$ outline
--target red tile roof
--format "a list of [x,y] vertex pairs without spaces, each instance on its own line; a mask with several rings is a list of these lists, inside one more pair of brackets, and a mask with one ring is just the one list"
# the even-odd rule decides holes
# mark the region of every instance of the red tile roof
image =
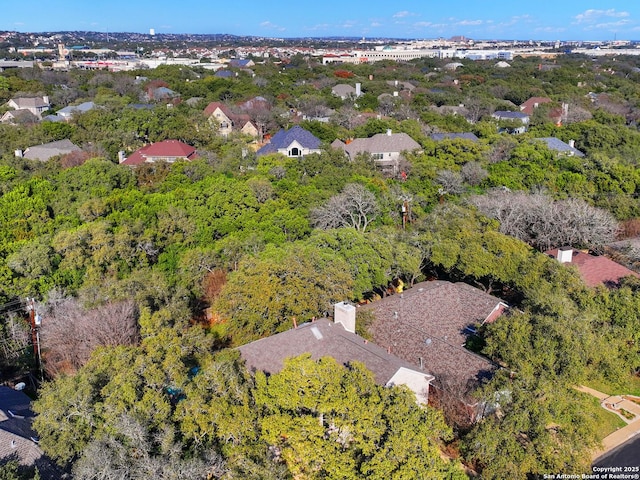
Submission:
[[163,161],[161,160],[174,161],[179,159],[192,160],[197,158],[196,149],[188,144],[175,140],[167,140],[159,142],[143,147],[135,152],[121,163],[127,165],[139,165],[146,162]]
[[[573,250],[571,261],[565,263],[575,265],[584,281],[590,287],[594,287],[602,284],[615,287],[619,284],[620,279],[626,276],[634,276],[640,278],[640,274],[629,269],[615,262],[604,256],[596,256],[585,253],[578,250]],[[552,257],[557,258],[558,248],[544,252]]]

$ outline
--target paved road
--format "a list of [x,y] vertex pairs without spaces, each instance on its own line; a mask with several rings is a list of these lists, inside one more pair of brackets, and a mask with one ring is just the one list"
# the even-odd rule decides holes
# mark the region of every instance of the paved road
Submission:
[[640,436],[636,436],[622,445],[614,449],[594,462],[593,466],[604,467],[640,467]]

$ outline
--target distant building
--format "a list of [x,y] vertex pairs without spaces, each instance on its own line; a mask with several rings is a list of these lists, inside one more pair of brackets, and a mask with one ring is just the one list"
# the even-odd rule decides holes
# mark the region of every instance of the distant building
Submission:
[[121,164],[131,166],[146,163],[164,162],[171,163],[182,160],[190,161],[197,158],[198,156],[195,148],[177,140],[166,140],[164,141],[155,143],[146,146],[138,150],[126,159],[122,159]]
[[630,276],[640,278],[640,274],[625,267],[604,256],[596,256],[573,249],[569,247],[564,247],[549,250],[545,253],[550,256],[557,259],[560,263],[568,265],[575,265],[586,285],[590,287],[594,287],[602,285],[612,288],[617,287],[623,277]]
[[560,155],[569,156],[584,157],[585,155],[583,152],[575,148],[575,142],[571,139],[568,144],[555,137],[543,137],[534,139],[545,143],[548,148],[553,151]]
[[43,96],[41,97],[18,97],[10,99],[5,105],[10,108],[16,110],[27,110],[39,119],[41,118],[43,112],[44,112],[50,108],[49,97],[47,96]]
[[288,130],[281,130],[274,135],[269,142],[257,151],[257,156],[260,156],[272,153],[280,153],[289,157],[302,157],[314,153],[321,153],[320,147],[321,141],[310,132],[299,126],[295,126]]
[[411,152],[421,149],[421,146],[406,133],[394,133],[390,130],[385,133],[377,134],[369,138],[357,138],[347,143],[337,140],[332,143],[332,147],[343,149],[350,159],[354,160],[358,154],[365,153],[370,154],[375,163],[382,168],[397,173],[402,152],[406,151]]
[[28,147],[24,152],[16,151],[18,156],[33,160],[37,160],[45,162],[54,157],[82,150],[80,148],[67,139],[56,141],[40,145]]

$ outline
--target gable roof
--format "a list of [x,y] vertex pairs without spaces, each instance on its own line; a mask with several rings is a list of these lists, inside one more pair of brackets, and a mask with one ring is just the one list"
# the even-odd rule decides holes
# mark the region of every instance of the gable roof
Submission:
[[474,133],[470,132],[463,132],[461,133],[435,133],[431,135],[431,138],[436,141],[439,141],[447,139],[461,139],[470,140],[476,142],[480,140]]
[[398,153],[404,151],[414,151],[422,147],[406,133],[383,133],[377,134],[369,138],[357,138],[343,147],[352,159],[359,153],[365,152],[370,153],[382,153],[393,152]]
[[[604,256],[596,256],[576,250],[567,248],[560,249],[556,248],[547,251],[546,254],[557,259],[559,250],[564,250],[567,254],[570,260],[562,263],[575,265],[586,285],[590,287],[595,287],[599,285],[604,285],[610,287],[616,287],[624,276],[634,276],[640,279],[640,274],[627,268],[620,264]],[[568,253],[569,249],[572,252]]]
[[208,117],[209,117],[218,109],[220,109],[226,116],[230,116],[227,108],[223,103],[219,102],[210,102],[204,110],[204,115]]
[[544,137],[540,138],[536,138],[535,140],[539,140],[545,143],[550,150],[553,150],[561,153],[565,153],[570,155],[574,155],[578,157],[584,157],[585,155],[583,152],[555,137]]
[[17,105],[18,109],[46,108],[50,105],[47,99],[43,97],[18,97],[10,99],[10,101]]
[[355,361],[361,362],[373,373],[376,383],[387,386],[400,369],[412,370],[423,374],[426,380],[425,385],[433,379],[431,375],[423,372],[377,345],[345,329],[342,324],[333,322],[325,318],[314,322],[301,325],[296,328],[244,345],[238,348],[249,370],[254,371],[260,370],[268,374],[278,373],[284,366],[284,359],[309,353],[314,360],[328,356],[333,358],[339,363],[345,365]]
[[257,155],[262,155],[270,153],[275,153],[281,149],[287,149],[293,142],[297,142],[304,148],[312,150],[316,150],[320,147],[321,141],[310,132],[297,125],[288,130],[281,129],[271,138],[270,143],[265,145],[257,151]]
[[51,158],[60,155],[64,155],[76,151],[80,151],[80,148],[67,139],[56,141],[40,145],[28,147],[22,157],[33,160],[47,161]]
[[332,88],[332,94],[342,97],[347,97],[351,95],[355,96],[356,90],[353,86],[346,84],[338,84],[333,87]]
[[422,360],[426,371],[434,375],[438,386],[458,386],[467,391],[473,389],[492,376],[496,366],[488,359],[469,351],[463,346],[468,336],[474,332],[477,325],[494,321],[507,306],[501,300],[464,283],[454,283],[438,280],[420,283],[400,294],[393,295],[361,307],[361,311],[370,311],[376,316],[369,329],[375,342],[383,347],[390,347],[392,353],[417,366]]
[[531,115],[536,107],[542,104],[551,102],[551,99],[547,97],[531,97],[522,104],[520,106],[521,111],[526,114]]
[[195,148],[187,144],[177,140],[165,140],[165,141],[154,143],[141,148],[135,152],[121,163],[127,165],[138,165],[147,162],[151,162],[159,160],[163,160],[174,161],[179,159],[192,160],[198,157]]
[[85,102],[78,105],[65,107],[57,111],[57,115],[66,116],[70,116],[76,113],[83,113],[89,111],[95,107],[95,103],[91,101]]

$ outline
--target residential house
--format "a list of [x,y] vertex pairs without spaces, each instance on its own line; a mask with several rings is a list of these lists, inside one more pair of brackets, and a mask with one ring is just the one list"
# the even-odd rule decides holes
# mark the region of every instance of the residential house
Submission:
[[269,142],[262,147],[255,153],[260,156],[272,153],[280,153],[289,157],[300,157],[308,155],[312,153],[321,153],[320,147],[321,141],[310,132],[299,126],[295,126],[288,130],[283,129],[278,132],[271,138]]
[[41,119],[26,109],[21,109],[19,110],[9,110],[3,114],[0,118],[0,123],[17,125],[18,124],[31,124],[36,123]]
[[38,444],[38,438],[31,426],[34,414],[31,408],[31,399],[22,392],[6,386],[0,386],[0,465],[9,460],[17,460],[20,465],[38,468],[41,479],[57,479],[62,478],[62,473],[40,448]]
[[146,99],[150,101],[154,101],[172,103],[176,103],[180,98],[180,94],[176,92],[165,86],[154,86],[152,85],[147,88],[146,93]]
[[67,122],[72,118],[74,114],[79,114],[84,113],[95,108],[95,103],[91,101],[85,102],[78,105],[70,106],[65,107],[55,113]]
[[575,144],[574,140],[570,140],[568,144],[559,139],[555,137],[543,137],[534,139],[541,141],[545,143],[549,149],[555,152],[559,155],[568,156],[584,157],[585,155],[583,152],[575,148]]
[[370,154],[377,165],[384,169],[397,174],[402,152],[420,150],[421,146],[406,133],[393,133],[390,129],[384,134],[377,134],[369,138],[357,138],[348,143],[344,143],[339,140],[334,141],[331,146],[334,148],[339,148],[345,151],[350,160],[354,160],[358,154],[365,153]]
[[503,301],[467,284],[436,280],[420,283],[404,291],[360,307],[361,312],[370,312],[374,318],[369,328],[373,341],[414,366],[421,367],[435,377],[432,393],[441,402],[455,401],[464,407],[472,420],[479,414],[479,404],[470,397],[470,393],[492,377],[497,368],[490,360],[465,348],[468,338],[476,333],[477,327],[496,320],[508,306]]
[[[536,108],[543,104],[547,104],[553,101],[547,97],[532,97],[520,105],[520,111],[530,116],[533,115]],[[562,107],[552,108],[548,113],[548,118],[558,126],[562,125],[563,119],[566,115],[566,111],[568,108],[568,104],[563,104]]]
[[539,105],[551,102],[551,99],[547,97],[532,97],[520,105],[520,111],[528,115],[532,115],[534,111]]
[[32,160],[37,160],[45,162],[54,157],[82,150],[68,139],[61,140],[35,146],[29,147],[23,151],[17,150],[16,153],[17,156]]
[[474,142],[478,142],[479,138],[475,134],[471,132],[464,132],[460,133],[437,133],[431,134],[431,138],[435,141],[450,140],[462,139],[463,140],[469,140]]
[[492,115],[493,118],[499,121],[509,121],[522,125],[520,126],[506,129],[509,133],[516,134],[520,134],[526,132],[527,126],[530,120],[530,116],[522,112],[508,111],[495,111]]
[[373,373],[376,383],[384,386],[405,385],[413,391],[419,403],[428,404],[429,388],[434,377],[428,373],[401,359],[355,333],[355,325],[356,307],[343,303],[335,305],[335,323],[326,318],[297,326],[289,330],[239,347],[241,355],[250,371],[262,371],[269,375],[277,373],[283,368],[285,359],[310,353],[312,359],[316,360],[325,357],[333,357],[338,363],[346,366],[354,362],[361,362]]
[[255,62],[252,61],[254,60],[248,59],[231,59],[228,63],[230,67],[245,69],[243,68],[249,68],[255,66]]
[[236,76],[237,75],[233,72],[228,70],[220,69],[215,72],[214,76],[218,78],[232,78]]
[[343,100],[350,98],[357,98],[362,95],[361,88],[361,84],[357,82],[355,87],[347,84],[338,84],[332,87],[332,94],[339,97]]
[[204,110],[205,115],[211,123],[215,122],[218,126],[218,130],[220,134],[226,137],[234,131],[237,131],[256,138],[259,134],[258,129],[252,121],[249,115],[241,113],[234,113],[226,106],[219,102],[211,102]]
[[619,286],[620,280],[625,277],[630,276],[640,278],[640,274],[627,268],[624,266],[604,256],[597,256],[567,247],[562,247],[549,250],[545,253],[550,256],[557,259],[560,263],[570,265],[575,265],[586,285],[590,287],[595,287],[602,285],[612,288]]
[[122,155],[120,164],[127,165],[139,165],[145,163],[165,162],[170,163],[177,161],[185,160],[190,161],[197,158],[198,156],[195,148],[178,140],[165,140],[165,141],[154,143],[141,148],[125,159]]
[[10,99],[5,105],[15,110],[26,110],[30,112],[39,119],[42,117],[42,113],[50,108],[49,97],[47,96],[43,96],[41,97],[19,97]]

